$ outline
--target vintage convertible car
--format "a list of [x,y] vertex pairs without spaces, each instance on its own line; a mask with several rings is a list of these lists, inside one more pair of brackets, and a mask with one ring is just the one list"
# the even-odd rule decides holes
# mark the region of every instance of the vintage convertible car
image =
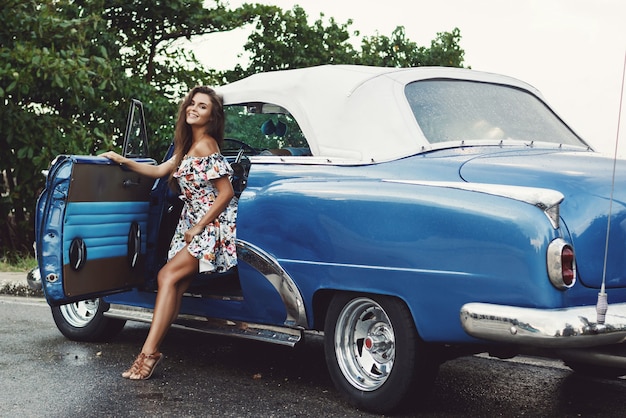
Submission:
[[[340,391],[357,407],[381,413],[415,401],[431,386],[441,363],[457,356],[485,352],[501,357],[529,353],[562,358],[576,371],[619,375],[626,373],[621,344],[626,337],[626,164],[598,155],[553,111],[536,89],[516,79],[464,69],[438,68],[395,69],[354,66],[322,66],[313,68],[263,73],[221,87],[227,114],[227,141],[223,151],[234,167],[233,185],[238,196],[238,267],[224,274],[198,275],[185,297],[177,326],[294,346],[309,333],[323,336],[330,377]],[[59,330],[71,340],[107,339],[122,329],[125,320],[149,321],[155,297],[157,271],[162,267],[181,203],[163,179],[153,182],[97,156],[61,155],[52,164],[36,212],[36,249],[43,288]],[[123,153],[147,164],[156,163],[149,156],[141,102],[132,101]]]

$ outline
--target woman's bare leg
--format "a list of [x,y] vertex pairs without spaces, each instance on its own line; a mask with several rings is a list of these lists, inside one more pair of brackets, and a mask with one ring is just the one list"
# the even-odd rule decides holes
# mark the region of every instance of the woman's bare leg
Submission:
[[176,254],[158,273],[158,288],[151,327],[142,349],[142,353],[149,354],[157,352],[161,343],[171,324],[176,318],[180,309],[181,300],[183,294],[191,282],[194,274],[198,272],[198,260],[187,251],[183,249]]
[[157,364],[162,359],[162,355],[159,351],[159,347],[171,324],[176,318],[180,309],[183,294],[193,279],[193,275],[198,272],[198,260],[183,249],[160,270],[158,276],[158,290],[155,303],[153,318],[149,332],[140,354],[131,367],[121,375],[132,380],[149,378]]
[[193,281],[194,277],[193,275],[187,277],[181,281],[178,287],[178,295],[176,301],[176,305],[170,321],[170,325],[176,320],[179,314],[181,308],[183,295],[189,287]]

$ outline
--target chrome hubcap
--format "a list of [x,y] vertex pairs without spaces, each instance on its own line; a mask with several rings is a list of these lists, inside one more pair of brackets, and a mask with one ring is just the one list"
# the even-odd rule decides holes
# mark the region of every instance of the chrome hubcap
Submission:
[[60,311],[67,323],[74,327],[79,328],[87,326],[94,318],[98,309],[99,303],[99,299],[90,299],[60,306]]
[[373,300],[366,298],[358,298],[346,305],[339,315],[335,330],[335,350],[340,369],[346,378],[354,387],[364,391],[374,391],[384,384],[392,370],[395,358],[395,336],[391,322],[382,307]]

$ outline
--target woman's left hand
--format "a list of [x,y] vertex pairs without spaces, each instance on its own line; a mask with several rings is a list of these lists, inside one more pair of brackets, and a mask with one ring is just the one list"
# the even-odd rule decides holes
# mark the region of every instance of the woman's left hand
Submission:
[[194,226],[187,230],[184,234],[184,238],[186,243],[189,244],[192,240],[192,239],[203,231],[205,227],[200,225],[194,225]]

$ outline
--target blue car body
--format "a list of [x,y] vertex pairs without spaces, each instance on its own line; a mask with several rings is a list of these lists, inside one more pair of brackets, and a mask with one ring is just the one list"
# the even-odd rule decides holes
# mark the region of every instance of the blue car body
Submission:
[[[614,160],[599,155],[559,118],[536,90],[518,80],[466,70],[432,68],[399,70],[344,66],[328,66],[257,75],[221,88],[227,107],[238,108],[235,115],[265,115],[265,121],[287,116],[286,127],[300,130],[294,144],[263,129],[259,140],[273,140],[291,153],[272,153],[255,143],[225,153],[232,164],[244,163],[237,214],[239,268],[222,275],[199,276],[183,301],[182,316],[223,320],[216,332],[229,328],[240,335],[294,345],[307,330],[325,331],[326,311],[337,294],[388,297],[407,308],[420,340],[428,344],[475,346],[523,346],[566,349],[621,343],[626,336],[626,164],[617,160],[613,185]],[[152,184],[102,158],[83,156],[60,156],[50,169],[46,187],[38,202],[36,227],[38,260],[46,296],[52,307],[100,297],[112,308],[106,316],[130,318],[115,309],[131,306],[150,310],[154,303],[157,271],[165,262],[169,227],[176,222],[176,199],[163,178]],[[498,96],[481,92],[495,87],[512,90],[511,115],[531,105],[547,115],[546,135],[511,136],[498,122],[475,136],[463,137],[461,128],[448,128],[461,119],[473,117],[474,108],[445,113],[461,101],[483,100],[500,109],[509,105]],[[608,293],[609,306],[604,321],[596,318],[598,293]],[[533,130],[536,116],[521,117],[515,128]],[[427,87],[414,93],[407,87],[421,83]],[[566,270],[573,277],[550,279]],[[568,268],[568,248],[576,256]],[[122,192],[110,190],[114,178]],[[137,159],[148,164],[155,161],[144,156]],[[248,143],[250,138],[237,135],[236,140]],[[466,97],[452,90],[471,91]]]

